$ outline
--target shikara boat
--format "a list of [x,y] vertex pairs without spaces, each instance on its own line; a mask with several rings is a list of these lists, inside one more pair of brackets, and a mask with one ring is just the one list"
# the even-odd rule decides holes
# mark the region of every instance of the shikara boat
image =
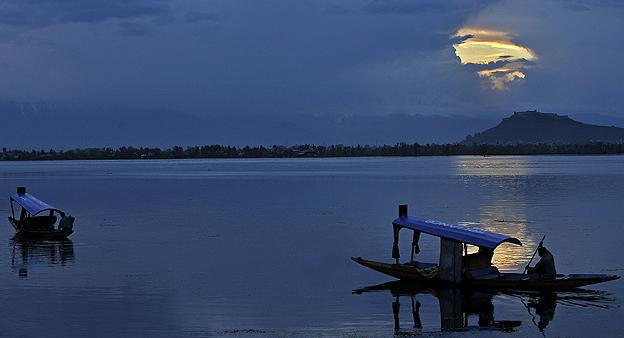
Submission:
[[[351,257],[355,262],[366,267],[401,280],[428,284],[452,284],[476,288],[481,288],[493,290],[531,290],[550,291],[567,290],[598,283],[619,279],[618,275],[594,274],[579,274],[557,275],[555,279],[548,280],[535,278],[524,273],[501,273],[496,267],[491,265],[491,255],[484,266],[477,269],[468,269],[464,261],[467,256],[466,246],[470,244],[493,252],[501,243],[523,244],[516,238],[471,227],[466,227],[420,217],[407,215],[407,205],[400,205],[399,210],[399,217],[393,221],[394,240],[392,253],[395,263],[378,262],[357,257]],[[419,252],[418,243],[421,233],[439,237],[441,241],[440,250],[440,256],[438,264],[432,263],[424,263],[414,260],[414,254]],[[404,263],[399,263],[400,254],[398,246],[400,229],[408,229],[413,230],[411,261]]]
[[73,216],[67,214],[63,211],[48,204],[27,193],[25,187],[18,187],[16,192],[10,196],[11,214],[9,221],[16,231],[16,237],[21,238],[52,239],[63,239],[68,237],[74,232],[73,227],[75,219]]

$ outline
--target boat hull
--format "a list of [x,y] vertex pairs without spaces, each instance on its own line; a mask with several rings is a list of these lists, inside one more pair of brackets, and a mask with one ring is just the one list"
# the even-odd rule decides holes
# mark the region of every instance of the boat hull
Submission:
[[525,290],[548,291],[559,291],[568,290],[619,279],[620,277],[615,275],[597,274],[580,274],[558,275],[556,279],[552,280],[533,280],[524,275],[517,273],[501,273],[499,278],[493,279],[466,279],[465,284],[472,288],[478,288],[492,290]]
[[408,264],[391,264],[367,260],[360,257],[352,257],[351,259],[361,265],[382,273],[402,280],[423,281],[433,280],[437,279],[438,273],[437,268],[424,270]]
[[[464,279],[460,286],[477,289],[498,290],[522,290],[555,291],[568,290],[590,285],[619,279],[620,277],[615,275],[595,274],[581,274],[559,275],[553,280],[530,280],[527,275],[518,273],[500,273],[498,277],[485,279]],[[362,259],[362,257],[352,258],[355,262],[366,267],[382,273],[399,279],[403,281],[413,282],[426,285],[434,285],[447,284],[448,282],[440,280],[436,269],[435,274],[427,273],[407,264],[390,264]]]
[[73,235],[73,230],[62,229],[58,230],[57,229],[49,230],[29,229],[21,225],[19,221],[16,220],[9,216],[9,221],[15,230],[16,232],[15,237],[27,239],[27,238],[38,239],[49,239],[53,240],[64,239],[68,238],[72,233]]

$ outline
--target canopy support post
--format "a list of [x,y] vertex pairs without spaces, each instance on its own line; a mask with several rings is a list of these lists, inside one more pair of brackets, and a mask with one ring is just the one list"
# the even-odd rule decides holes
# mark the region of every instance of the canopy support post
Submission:
[[411,255],[411,262],[414,262],[414,255],[420,253],[419,242],[420,235],[420,231],[414,231],[413,234],[412,244]]
[[441,238],[440,249],[439,268],[440,274],[439,272],[440,279],[454,284],[458,284],[462,282],[462,263],[463,259],[462,255],[463,247],[462,243],[452,240],[444,238]]
[[[394,224],[393,225],[394,240],[393,245],[392,252],[392,256],[395,260],[396,264],[399,264],[400,253],[398,245],[399,237],[399,231],[402,228]],[[402,204],[398,206],[399,212],[399,216],[400,218],[407,217],[407,206],[406,204]],[[412,255],[412,260],[413,258],[413,253]]]
[[395,260],[396,264],[399,264],[400,253],[398,245],[399,236],[399,232],[401,228],[395,225],[393,225],[394,240],[393,243],[392,252],[392,256]]

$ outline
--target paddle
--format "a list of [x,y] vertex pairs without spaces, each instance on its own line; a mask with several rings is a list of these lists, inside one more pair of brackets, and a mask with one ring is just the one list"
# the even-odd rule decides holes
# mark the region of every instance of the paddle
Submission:
[[544,235],[534,252],[529,262],[526,266],[521,276],[520,280],[522,280],[527,271],[539,248],[542,247],[543,243],[543,242],[545,239],[545,235]]

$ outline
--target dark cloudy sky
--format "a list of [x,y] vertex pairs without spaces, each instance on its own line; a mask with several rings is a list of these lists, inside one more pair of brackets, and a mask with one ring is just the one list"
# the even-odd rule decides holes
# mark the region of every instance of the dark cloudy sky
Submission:
[[[624,1],[567,1],[523,0],[519,1],[299,0],[128,0],[120,1],[84,0],[2,0],[0,9],[0,101],[12,102],[81,103],[84,107],[119,106],[146,109],[159,108],[170,112],[200,115],[223,114],[341,114],[345,115],[402,113],[413,114],[491,114],[508,115],[512,110],[534,109],[566,113],[597,113],[622,117],[624,113],[621,60],[624,50]],[[501,40],[509,45],[523,47],[528,59],[499,54],[496,64],[462,63],[453,47],[470,39]],[[466,28],[467,35],[456,34]],[[491,33],[478,33],[477,28]]]

